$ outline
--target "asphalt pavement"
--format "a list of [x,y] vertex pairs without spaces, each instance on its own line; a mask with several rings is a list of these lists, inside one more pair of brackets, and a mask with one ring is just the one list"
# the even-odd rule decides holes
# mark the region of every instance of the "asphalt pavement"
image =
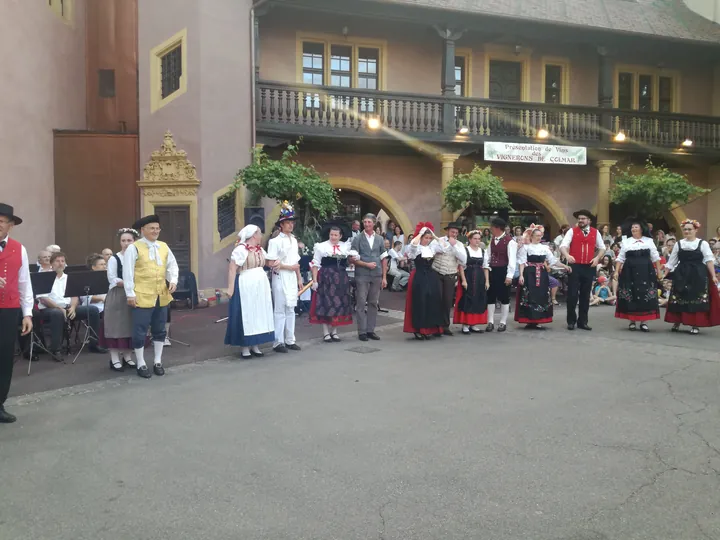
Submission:
[[19,416],[18,423],[0,427],[0,539],[5,540],[225,539],[322,540],[328,539],[669,540],[720,539],[720,328],[699,335],[670,334],[668,325],[655,321],[649,334],[628,332],[607,307],[591,311],[592,332],[567,331],[560,316],[547,331],[525,331],[512,324],[508,333],[460,336],[419,343],[403,335],[395,312],[379,331],[383,341],[362,343],[349,334],[339,345],[305,339],[302,352],[245,361],[227,357],[170,366],[164,378],[119,377],[12,397],[7,408]]

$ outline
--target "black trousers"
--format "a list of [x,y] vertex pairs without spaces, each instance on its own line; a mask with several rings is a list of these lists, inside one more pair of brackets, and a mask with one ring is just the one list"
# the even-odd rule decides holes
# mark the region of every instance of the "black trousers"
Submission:
[[[588,315],[592,285],[596,275],[596,269],[588,264],[571,264],[572,271],[569,278],[567,301],[567,324],[573,324],[586,325],[588,322]],[[579,311],[576,315],[576,307],[579,301]]]
[[490,283],[487,293],[487,300],[489,305],[494,305],[498,301],[503,305],[508,305],[510,302],[510,286],[504,284],[507,276],[507,266],[502,266],[500,267],[491,267],[490,276],[489,275]]
[[[47,308],[37,312],[37,316],[43,323],[49,326],[51,334],[51,342],[49,350],[54,353],[59,351],[62,344],[63,330],[66,320],[62,309],[58,308]],[[76,320],[80,321],[85,320],[95,333],[90,336],[91,345],[96,345],[97,343],[95,336],[99,336],[100,318],[100,314],[97,306],[80,306],[76,307]]]
[[442,319],[444,328],[449,328],[450,324],[450,312],[453,308],[454,302],[457,279],[457,274],[445,275],[438,273],[441,285]]
[[0,406],[2,406],[6,400],[9,392],[12,376],[15,347],[21,315],[21,309],[10,308],[8,309],[0,309]]

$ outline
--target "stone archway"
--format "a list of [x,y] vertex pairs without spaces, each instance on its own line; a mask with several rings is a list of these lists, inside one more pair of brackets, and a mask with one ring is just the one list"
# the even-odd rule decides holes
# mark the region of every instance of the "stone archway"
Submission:
[[[514,181],[503,181],[503,187],[507,193],[520,195],[530,200],[541,209],[546,210],[548,219],[552,221],[550,224],[552,232],[558,231],[561,225],[572,222],[568,220],[564,210],[556,203],[556,201],[545,192],[534,186],[522,182]],[[454,214],[454,219],[458,218],[464,210],[460,210]]]
[[186,207],[189,214],[189,225],[190,251],[189,256],[190,268],[199,281],[198,195],[200,181],[197,176],[196,168],[188,159],[186,152],[178,149],[170,131],[167,131],[160,149],[152,152],[150,159],[144,167],[143,177],[137,184],[141,190],[141,196],[143,215],[155,214],[164,207],[169,208]]
[[389,194],[386,191],[375,185],[360,179],[345,177],[332,177],[328,179],[330,183],[335,189],[345,189],[355,191],[372,199],[378,203],[392,215],[401,227],[403,231],[413,231],[414,229],[412,222],[400,204]]

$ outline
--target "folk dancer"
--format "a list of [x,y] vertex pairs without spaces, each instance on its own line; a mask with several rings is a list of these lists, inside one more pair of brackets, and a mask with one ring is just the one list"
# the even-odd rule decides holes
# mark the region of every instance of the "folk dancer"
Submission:
[[133,332],[132,341],[136,359],[136,371],[138,376],[149,379],[152,375],[145,364],[144,353],[145,340],[149,328],[152,336],[154,356],[153,371],[159,377],[165,373],[162,363],[162,355],[166,334],[166,327],[168,306],[173,299],[172,294],[176,289],[179,275],[179,269],[175,257],[165,242],[157,240],[161,232],[159,216],[150,215],[138,220],[132,227],[141,233],[141,238],[126,248],[123,260],[123,284],[127,298],[128,305],[133,308],[132,317]]
[[494,316],[497,302],[501,302],[501,317],[498,332],[506,331],[510,305],[510,288],[515,272],[517,257],[518,244],[506,229],[507,223],[501,218],[492,218],[491,225],[492,237],[486,255],[489,259],[490,279],[490,285],[488,291],[488,324],[485,330],[489,332],[494,331]]
[[[576,226],[568,230],[560,245],[561,253],[568,263],[570,269],[567,304],[567,324],[568,330],[574,330],[576,327],[588,331],[593,330],[588,324],[588,315],[592,285],[596,276],[596,267],[601,260],[605,252],[605,245],[601,235],[597,229],[591,226],[593,216],[590,211],[584,209],[572,213],[578,221]],[[579,303],[579,312],[575,312]]]
[[25,247],[8,236],[13,227],[22,223],[22,219],[15,215],[13,207],[0,202],[0,423],[12,423],[16,421],[16,417],[5,410],[4,405],[9,393],[13,371],[15,347],[19,324],[21,320],[21,336],[28,336],[32,330],[32,311],[34,299],[30,277],[28,256]]
[[228,294],[231,298],[225,340],[226,345],[241,347],[241,357],[245,359],[253,357],[263,357],[264,353],[260,352],[259,345],[275,341],[275,328],[270,285],[264,270],[266,262],[266,253],[261,246],[262,233],[258,226],[250,224],[243,228],[238,234],[239,242],[232,253],[228,271]]
[[328,240],[314,244],[314,255],[311,264],[311,270],[313,278],[313,292],[311,304],[309,323],[323,325],[323,341],[327,343],[342,341],[337,334],[338,327],[352,324],[352,314],[354,307],[352,303],[350,279],[347,272],[348,256],[350,248],[350,242],[342,242],[342,232],[339,226],[331,225],[327,231]]
[[672,287],[668,303],[665,321],[673,323],[672,332],[678,332],[681,325],[691,326],[690,334],[697,335],[700,327],[720,326],[720,295],[718,291],[718,279],[714,265],[714,256],[707,241],[697,238],[697,231],[700,227],[700,223],[693,220],[685,220],[680,224],[684,238],[675,244],[665,266],[668,273],[672,273]]
[[563,268],[569,269],[559,262],[548,246],[541,243],[544,233],[544,226],[531,224],[524,233],[528,240],[518,251],[518,262],[520,266],[519,287],[517,294],[514,320],[519,323],[524,324],[526,329],[544,329],[543,324],[552,322],[553,316],[553,308],[550,279],[549,268],[560,264]]
[[443,335],[444,316],[438,308],[441,304],[441,286],[439,274],[431,268],[436,254],[450,251],[454,248],[444,241],[442,241],[435,236],[432,222],[419,222],[416,227],[414,237],[410,245],[408,256],[415,259],[415,267],[411,274],[408,285],[404,319],[404,332],[414,334],[415,339],[420,340],[430,339],[431,336],[439,337]]
[[660,319],[658,297],[658,283],[662,278],[660,255],[644,221],[637,219],[632,219],[627,222],[629,224],[628,237],[623,240],[620,253],[617,258],[616,265],[616,274],[618,278],[618,288],[615,318],[630,320],[629,330],[636,331],[636,323],[640,321],[640,329],[644,332],[648,332],[649,328],[646,321]]
[[453,320],[455,324],[462,324],[462,333],[466,335],[482,332],[480,325],[488,323],[488,315],[487,290],[490,284],[489,277],[489,262],[486,256],[486,252],[481,246],[482,239],[481,232],[476,229],[466,234],[470,244],[466,248],[466,263],[459,266],[459,281],[457,287],[456,302]]
[[363,218],[363,232],[353,238],[349,254],[355,267],[356,301],[356,314],[359,340],[364,341],[381,339],[375,332],[379,301],[380,291],[387,286],[387,252],[384,246],[384,237],[374,231],[377,218],[372,214],[366,214]]
[[432,268],[438,275],[441,285],[441,306],[443,318],[443,334],[452,337],[453,333],[450,329],[450,313],[453,308],[455,297],[457,283],[458,269],[459,265],[465,265],[467,260],[467,253],[464,245],[458,241],[458,235],[462,224],[455,222],[451,222],[445,228],[447,235],[438,240],[444,245],[448,244],[453,248],[446,252],[439,252],[435,255]]
[[104,320],[104,333],[105,341],[110,353],[110,369],[116,371],[124,371],[125,364],[131,367],[136,367],[136,362],[132,359],[133,311],[128,304],[123,282],[123,260],[128,247],[134,243],[140,235],[137,230],[130,228],[121,228],[118,233],[121,250],[110,257],[107,263],[107,273],[109,288],[105,301]]
[[276,225],[281,228],[279,234],[269,241],[267,259],[276,263],[273,267],[272,274],[272,292],[274,300],[274,318],[275,336],[273,348],[277,353],[286,353],[290,350],[299,351],[302,349],[296,344],[295,329],[295,321],[296,317],[295,308],[297,306],[299,290],[304,286],[300,270],[300,254],[297,240],[293,234],[295,218],[293,207],[285,200],[281,208],[280,216]]

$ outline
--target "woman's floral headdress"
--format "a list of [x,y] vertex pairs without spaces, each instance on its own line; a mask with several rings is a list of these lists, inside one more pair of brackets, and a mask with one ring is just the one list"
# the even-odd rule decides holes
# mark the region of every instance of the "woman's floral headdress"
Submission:
[[122,236],[124,234],[130,234],[137,238],[140,236],[137,230],[136,230],[132,228],[122,228],[117,231],[118,236]]
[[530,238],[535,231],[538,230],[544,235],[544,230],[545,232],[544,226],[542,225],[531,224],[524,232],[524,236]]
[[681,222],[681,228],[686,225],[691,224],[696,230],[700,228],[702,226],[701,225],[698,221],[690,219],[686,219]]

